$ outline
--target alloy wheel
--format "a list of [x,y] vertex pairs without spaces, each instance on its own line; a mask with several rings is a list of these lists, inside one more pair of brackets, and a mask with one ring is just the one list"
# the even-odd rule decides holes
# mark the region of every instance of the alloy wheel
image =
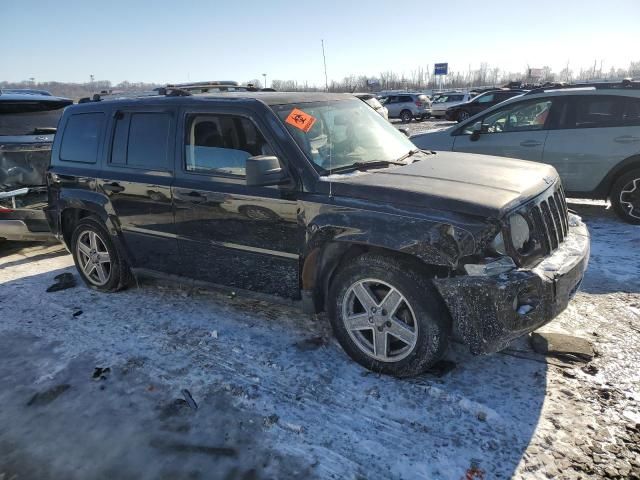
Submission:
[[637,178],[626,184],[621,190],[619,199],[621,204],[625,209],[628,215],[636,219],[640,219],[640,178]]
[[397,362],[407,357],[415,348],[418,337],[418,324],[412,307],[406,298],[393,286],[388,283],[375,279],[364,279],[353,283],[347,290],[342,301],[342,320],[349,335],[358,348],[369,357],[382,362]]
[[96,232],[89,230],[85,230],[78,238],[76,246],[76,254],[80,268],[88,280],[93,284],[97,286],[103,286],[109,281],[111,274],[111,259],[105,243]]

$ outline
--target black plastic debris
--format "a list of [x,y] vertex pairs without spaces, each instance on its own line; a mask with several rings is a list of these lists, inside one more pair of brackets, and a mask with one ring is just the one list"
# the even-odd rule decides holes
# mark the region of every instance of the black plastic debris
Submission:
[[110,367],[95,367],[94,372],[92,376],[93,379],[98,380],[106,380],[110,372]]
[[195,401],[190,393],[187,389],[182,389],[181,392],[185,400],[191,409],[196,410],[197,410],[198,407]]
[[81,315],[82,315],[83,311],[81,310],[77,310],[75,311],[74,311],[72,315],[75,317],[77,317]]
[[60,291],[75,287],[76,283],[75,277],[71,273],[67,272],[56,276],[54,279],[56,283],[47,288],[46,292],[48,293]]

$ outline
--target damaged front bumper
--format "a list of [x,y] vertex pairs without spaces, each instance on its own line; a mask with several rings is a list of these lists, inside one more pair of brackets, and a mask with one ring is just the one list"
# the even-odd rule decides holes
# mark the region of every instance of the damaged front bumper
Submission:
[[491,353],[503,349],[514,339],[536,329],[550,321],[566,308],[570,300],[577,292],[588,264],[590,249],[590,240],[587,228],[577,215],[569,215],[569,232],[564,242],[553,252],[532,269],[517,269],[494,276],[461,276],[439,279],[434,282],[449,310],[453,320],[454,332],[470,349],[473,354]]

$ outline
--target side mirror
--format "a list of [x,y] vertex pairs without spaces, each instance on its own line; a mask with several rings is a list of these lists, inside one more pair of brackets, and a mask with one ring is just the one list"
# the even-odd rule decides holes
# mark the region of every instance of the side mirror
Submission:
[[277,157],[268,155],[252,156],[246,160],[246,182],[247,186],[268,186],[279,185],[287,182],[288,178],[284,170],[283,170]]
[[472,141],[477,141],[480,137],[480,135],[482,131],[482,123],[479,121],[473,125],[472,132],[470,139]]
[[410,137],[410,134],[408,129],[404,128],[399,128],[398,130],[404,134],[405,136]]

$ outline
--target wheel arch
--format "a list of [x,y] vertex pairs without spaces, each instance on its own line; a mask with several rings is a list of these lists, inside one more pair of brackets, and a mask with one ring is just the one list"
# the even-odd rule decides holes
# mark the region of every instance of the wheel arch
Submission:
[[640,169],[640,152],[623,160],[614,166],[596,188],[594,191],[594,197],[605,199],[609,199],[610,197],[611,191],[617,179],[628,172],[636,169]]

